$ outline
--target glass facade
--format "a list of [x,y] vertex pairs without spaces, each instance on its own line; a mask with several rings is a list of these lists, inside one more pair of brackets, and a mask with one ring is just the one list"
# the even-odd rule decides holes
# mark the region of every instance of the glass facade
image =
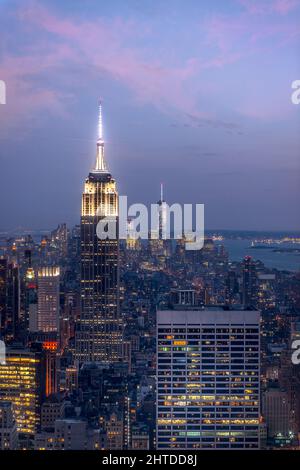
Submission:
[[26,434],[34,434],[38,430],[40,423],[40,408],[43,397],[44,399],[45,381],[45,366],[41,353],[25,350],[12,350],[7,352],[5,364],[0,364],[0,401],[8,401],[12,403],[18,432]]
[[157,448],[200,449],[214,449],[219,448],[246,449],[259,448],[259,376],[260,372],[259,345],[259,312],[247,311],[235,312],[202,310],[204,311],[159,311],[157,321]]

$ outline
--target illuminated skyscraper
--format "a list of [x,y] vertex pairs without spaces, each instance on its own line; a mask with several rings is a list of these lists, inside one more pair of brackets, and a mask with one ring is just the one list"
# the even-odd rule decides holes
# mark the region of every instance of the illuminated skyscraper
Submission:
[[182,310],[157,311],[157,449],[259,449],[259,418],[260,384],[259,312],[250,310],[239,311],[214,308],[198,310],[182,306]]
[[167,210],[167,204],[163,196],[163,183],[161,183],[161,191],[160,200],[158,201],[159,211],[159,239],[163,239],[165,236],[165,232],[167,229],[167,219],[168,215]]
[[25,308],[24,327],[26,331],[29,330],[30,332],[34,331],[38,331],[37,321],[38,319],[38,303],[37,282],[37,278],[36,273],[33,268],[31,262],[31,251],[27,249],[26,256],[28,260],[28,265],[27,269],[25,273],[24,282],[24,292]]
[[59,297],[60,275],[60,271],[58,267],[54,267],[44,267],[38,270],[38,298],[37,321],[37,330],[40,331],[47,332],[58,331],[59,327]]
[[45,380],[46,380],[44,356],[40,351],[21,349],[7,349],[6,356],[6,364],[0,364],[0,402],[7,402],[8,401],[12,403],[17,426],[18,432],[28,434],[34,434],[37,430],[40,424],[40,407],[45,395]]
[[[102,126],[102,111],[100,102],[96,163],[95,167],[90,173],[86,180],[82,197],[81,224],[81,313],[76,332],[76,357],[79,362],[93,361],[116,362],[122,358],[122,321],[119,310],[119,246],[118,223],[118,195],[115,181],[107,168],[104,156],[104,144]],[[110,221],[114,224],[116,234],[114,238],[99,239],[96,232],[98,223],[105,217],[106,221]]]

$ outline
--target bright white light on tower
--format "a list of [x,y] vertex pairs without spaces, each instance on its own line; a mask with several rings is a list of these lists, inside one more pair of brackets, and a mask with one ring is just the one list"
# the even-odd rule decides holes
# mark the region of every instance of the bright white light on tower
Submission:
[[99,111],[98,128],[98,140],[103,140],[103,135],[102,118],[102,104],[100,100],[99,105]]

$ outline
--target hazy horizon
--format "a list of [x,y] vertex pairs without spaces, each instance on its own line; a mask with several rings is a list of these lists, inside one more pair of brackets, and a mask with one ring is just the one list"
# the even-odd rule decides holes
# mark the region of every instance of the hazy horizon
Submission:
[[144,1],[142,5],[134,0],[109,2],[90,0],[83,2],[48,0],[24,2],[1,0],[0,5],[0,80],[6,80],[7,103],[0,106],[0,199],[1,225],[7,230],[21,225],[29,228],[54,227],[60,220],[69,224],[79,223],[83,183],[94,163],[96,150],[98,99],[103,99],[103,119],[106,161],[118,185],[119,195],[127,194],[130,203],[141,202],[147,205],[159,199],[160,181],[164,181],[166,200],[170,203],[204,203],[207,226],[227,229],[263,231],[299,231],[300,167],[300,107],[291,103],[291,83],[300,77],[299,43],[300,39],[300,2],[296,0],[266,0],[190,1],[186,3],[176,0],[162,2]]

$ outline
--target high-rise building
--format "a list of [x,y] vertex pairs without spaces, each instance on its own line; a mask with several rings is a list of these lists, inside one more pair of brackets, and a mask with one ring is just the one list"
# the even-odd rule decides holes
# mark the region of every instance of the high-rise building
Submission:
[[2,336],[8,341],[15,339],[19,320],[20,306],[20,288],[19,267],[14,263],[9,263],[7,259],[0,259],[0,328]]
[[262,398],[262,412],[266,422],[267,428],[268,438],[271,439],[278,437],[285,439],[291,438],[292,430],[292,417],[291,408],[287,391],[277,388],[271,387],[264,391]]
[[[122,321],[119,308],[119,251],[118,218],[118,195],[115,181],[108,170],[104,157],[104,145],[102,127],[102,113],[100,102],[96,163],[95,167],[90,173],[86,180],[82,197],[81,224],[81,313],[76,331],[76,357],[80,363],[88,361],[116,362],[122,358]],[[115,226],[115,237],[100,239],[97,235],[97,225],[104,218]]]
[[51,232],[51,241],[52,243],[56,248],[58,252],[60,260],[64,260],[66,258],[68,251],[68,231],[67,227],[65,223],[61,223],[63,224],[59,224],[57,228]]
[[58,341],[48,341],[43,341],[42,346],[44,352],[45,360],[45,369],[46,378],[45,389],[45,393],[46,397],[47,397],[58,392],[58,372],[59,368],[58,366],[59,362],[58,355]]
[[6,364],[0,364],[0,402],[4,402],[8,401],[12,402],[18,432],[28,434],[34,434],[37,430],[40,424],[40,407],[45,395],[45,368],[43,354],[39,351],[24,349],[13,349],[7,348],[6,353]]
[[187,309],[176,309],[157,312],[157,449],[248,449],[259,448],[260,372],[259,312],[249,310],[239,311],[211,307],[203,310]]
[[151,237],[150,244],[151,254],[158,257],[160,265],[163,267],[165,266],[165,258],[168,253],[170,246],[167,234],[169,228],[168,225],[168,205],[164,199],[163,192],[163,185],[161,182],[160,193],[160,198],[157,202],[158,210],[158,214],[157,225],[151,229],[150,235]]
[[159,239],[164,239],[166,236],[167,225],[168,213],[167,204],[165,200],[164,201],[163,190],[163,183],[161,183],[161,189],[160,200],[158,201],[159,211]]
[[7,261],[5,258],[1,258],[0,261],[0,326],[1,336],[5,335],[4,334],[5,320],[6,311],[7,295]]
[[256,305],[257,301],[257,278],[256,269],[255,265],[251,256],[246,256],[243,261],[242,282],[242,303],[244,307],[252,307]]
[[6,326],[6,337],[7,341],[14,340],[16,337],[18,327],[20,312],[20,283],[19,266],[11,262],[8,266],[8,273],[7,296],[7,303]]
[[57,267],[48,266],[50,267],[43,267],[38,270],[38,299],[37,322],[37,327],[38,331],[49,332],[59,330],[59,307],[60,269]]
[[24,302],[25,312],[24,325],[25,329],[31,332],[38,331],[38,302],[37,283],[36,274],[34,270],[31,265],[31,254],[27,256],[29,256],[29,261],[27,269],[25,273],[24,286]]

